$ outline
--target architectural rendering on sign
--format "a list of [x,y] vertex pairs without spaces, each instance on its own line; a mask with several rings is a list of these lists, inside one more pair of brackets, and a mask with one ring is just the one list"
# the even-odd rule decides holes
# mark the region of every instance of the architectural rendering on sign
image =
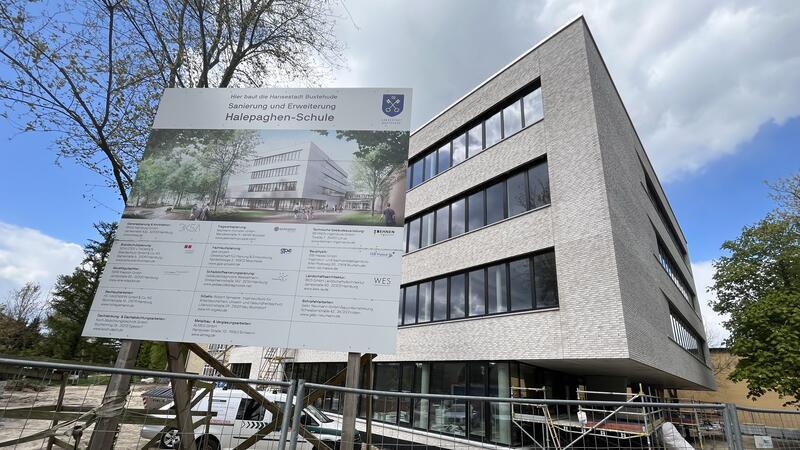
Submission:
[[130,219],[183,220],[402,226],[404,208],[405,162],[408,134],[391,131],[335,130],[328,131],[268,130],[167,130],[153,130],[123,217]]
[[[563,27],[411,134],[406,183],[405,238],[396,354],[376,357],[373,389],[407,392],[574,399],[579,391],[617,392],[604,398],[625,401],[628,390],[659,393],[666,389],[708,389],[713,387],[702,318],[683,234],[585,21],[581,17]],[[377,399],[373,406],[373,419],[386,427],[407,428],[505,446],[532,446],[532,442],[512,422],[510,408],[487,402],[438,402],[400,397]],[[313,382],[323,382],[344,366],[345,355],[298,349],[282,371]],[[234,348],[226,355],[230,363],[251,364],[252,375],[259,374],[252,350]],[[317,406],[337,413],[342,405],[338,394],[330,393]]]

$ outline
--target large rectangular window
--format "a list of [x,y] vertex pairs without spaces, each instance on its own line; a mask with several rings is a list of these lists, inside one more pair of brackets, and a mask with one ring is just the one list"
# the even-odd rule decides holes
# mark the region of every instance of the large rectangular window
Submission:
[[535,278],[534,283],[536,295],[535,296],[536,308],[545,308],[557,306],[558,302],[557,293],[556,270],[555,256],[554,252],[547,252],[534,256],[534,270]]
[[518,311],[531,309],[533,307],[530,262],[528,258],[519,260],[509,262],[510,277],[511,307],[511,311]]
[[406,287],[405,297],[405,301],[404,324],[407,325],[416,323],[417,301],[417,285]]
[[499,142],[502,138],[502,122],[501,113],[499,112],[493,116],[488,119],[484,122],[485,140],[485,147],[487,148]]
[[545,160],[543,163],[535,166],[528,170],[529,196],[532,208],[536,208],[550,203],[550,189],[547,163]]
[[526,126],[534,123],[543,118],[542,95],[541,88],[539,88],[523,97],[523,105],[525,121]]
[[408,224],[408,252],[413,251],[420,248],[420,234],[421,218],[411,220]]
[[462,135],[452,140],[452,165],[454,166],[464,161],[467,157],[467,139],[466,135]]
[[447,299],[448,295],[448,288],[447,279],[445,278],[433,281],[433,320],[435,321],[446,320],[448,311]]
[[503,113],[504,138],[508,137],[522,129],[522,120],[521,103],[517,101],[504,108]]
[[420,323],[428,322],[431,320],[432,302],[432,287],[431,282],[424,282],[419,285],[418,300],[418,317],[417,322]]
[[443,207],[438,209],[435,214],[436,218],[436,229],[435,238],[436,242],[439,242],[449,238],[450,227],[450,223],[449,218],[450,207],[451,206],[447,205]]
[[424,159],[421,159],[412,164],[412,174],[413,178],[412,183],[412,187],[418,185],[424,181]]
[[670,316],[672,331],[672,339],[683,348],[691,353],[701,360],[705,362],[705,356],[704,343],[697,332],[675,311],[670,311]]
[[468,206],[467,204],[469,218],[468,223],[468,229],[473,230],[482,227],[486,224],[484,218],[484,191],[480,191],[474,194],[473,194],[468,197]]
[[422,216],[421,235],[421,247],[425,247],[434,243],[434,213],[432,212]]
[[469,289],[469,316],[479,316],[485,314],[485,292],[486,288],[485,281],[485,272],[483,268],[469,273],[468,283]]
[[487,267],[487,292],[488,314],[492,314],[506,312],[508,308],[507,289],[507,282],[506,263]]
[[436,168],[437,156],[435,152],[428,155],[424,158],[425,168],[425,172],[424,179],[427,180],[431,178],[437,174],[437,166]]
[[449,319],[456,319],[465,317],[465,274],[458,274],[450,277],[450,290],[449,294],[450,308],[450,312]]
[[438,172],[441,172],[445,170],[450,167],[451,163],[450,143],[447,143],[438,150]]
[[[694,308],[694,292],[688,287],[688,283],[681,273],[675,261],[671,256],[669,251],[659,237],[657,238],[658,252],[658,260],[661,265],[684,299]],[[657,230],[653,232],[658,236]]]
[[456,236],[465,233],[465,199],[461,199],[456,201],[451,204],[451,232],[450,236]]
[[467,134],[467,145],[468,153],[469,157],[475,156],[482,151],[484,147],[483,142],[483,128],[482,124],[478,124],[469,130]]
[[507,195],[508,213],[509,217],[519,214],[528,210],[527,192],[528,192],[526,181],[526,174],[522,172],[509,178],[506,183],[507,189]]
[[502,220],[506,217],[505,212],[505,202],[506,198],[505,189],[505,183],[502,181],[487,188],[486,193],[486,198],[487,224],[491,224]]

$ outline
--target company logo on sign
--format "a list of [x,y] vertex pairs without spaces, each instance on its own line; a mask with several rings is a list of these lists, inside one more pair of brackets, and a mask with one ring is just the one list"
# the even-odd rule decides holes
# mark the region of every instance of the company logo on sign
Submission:
[[373,232],[373,234],[378,235],[394,235],[396,231],[392,230],[378,229],[374,229]]
[[382,110],[385,115],[392,117],[399,115],[403,111],[404,103],[404,94],[384,94],[382,102]]

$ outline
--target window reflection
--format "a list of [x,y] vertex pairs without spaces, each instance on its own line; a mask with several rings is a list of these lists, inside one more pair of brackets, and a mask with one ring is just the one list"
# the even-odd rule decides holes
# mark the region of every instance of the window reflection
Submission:
[[438,150],[438,168],[437,172],[441,172],[449,168],[451,164],[450,143],[447,143]]
[[533,167],[528,171],[529,191],[529,195],[532,208],[536,208],[550,203],[550,193],[549,178],[547,166],[547,160],[542,163]]
[[541,119],[543,114],[541,88],[537,88],[523,97],[509,100],[502,110],[472,126],[465,134],[459,135],[441,147],[428,151],[409,167],[407,174],[407,189],[412,188],[438,174],[493,145]]
[[450,319],[456,319],[465,317],[465,274],[458,274],[450,277]]
[[467,152],[466,135],[462,135],[452,140],[452,165],[454,166],[460,163],[465,160],[467,156]]
[[469,157],[475,156],[483,150],[483,131],[482,124],[479,124],[469,130],[467,135],[468,143],[467,149]]
[[500,265],[490,266],[487,270],[488,274],[487,278],[488,306],[488,314],[492,314],[507,311],[507,285],[506,264],[498,264]]
[[443,278],[434,281],[433,286],[433,321],[446,320],[447,318],[447,278]]
[[501,113],[499,112],[488,119],[484,122],[485,136],[485,149],[499,142],[502,138],[502,131],[501,124],[502,126]]
[[432,212],[427,214],[422,217],[421,234],[421,247],[425,247],[434,243],[434,213]]
[[512,261],[509,264],[510,277],[511,307],[511,311],[517,311],[530,309],[533,307],[532,298],[532,289],[529,259],[525,258],[520,260]]
[[461,199],[456,201],[451,204],[451,232],[450,236],[456,236],[465,233],[465,199]]
[[469,315],[474,316],[485,315],[485,273],[483,269],[479,269],[469,273]]
[[534,269],[535,279],[534,284],[536,293],[535,298],[537,308],[553,307],[558,305],[557,294],[556,269],[555,257],[554,252],[547,252],[534,256]]
[[527,191],[525,173],[523,172],[509,178],[506,183],[507,189],[507,196],[508,212],[509,216],[513,216],[519,214],[528,210]]
[[404,324],[407,325],[416,323],[417,295],[417,286],[411,286],[406,288],[405,299],[405,305]]
[[468,197],[468,213],[469,217],[468,224],[468,229],[473,230],[485,226],[484,215],[484,201],[483,190]]
[[449,218],[450,209],[449,204],[443,207],[438,209],[435,214],[436,216],[436,229],[435,238],[436,242],[439,242],[448,238],[449,238],[450,227],[450,223]]
[[503,110],[503,117],[504,137],[506,138],[522,129],[522,118],[521,105],[519,101],[516,101]]
[[526,126],[534,123],[543,118],[543,113],[541,89],[540,87],[524,97],[523,98],[523,106]]
[[413,251],[420,248],[420,229],[421,219],[415,219],[408,223],[408,252]]
[[431,282],[424,282],[419,285],[418,300],[418,323],[428,322],[431,320],[432,300],[432,289]]
[[505,219],[505,189],[504,182],[500,182],[486,189],[486,197],[487,225]]

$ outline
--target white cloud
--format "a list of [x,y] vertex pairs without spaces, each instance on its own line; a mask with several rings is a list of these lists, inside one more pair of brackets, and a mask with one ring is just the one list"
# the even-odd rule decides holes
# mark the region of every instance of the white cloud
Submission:
[[723,342],[729,335],[728,331],[723,327],[722,322],[727,319],[727,315],[721,315],[717,313],[709,306],[709,302],[715,299],[714,295],[707,290],[713,282],[714,268],[711,261],[692,262],[692,269],[703,319],[705,326],[708,343],[709,347],[716,347],[721,346]]
[[32,281],[40,283],[44,291],[50,291],[58,275],[71,273],[84,257],[81,245],[63,241],[47,235],[35,229],[22,227],[6,223],[0,221],[0,299],[4,299],[7,292],[11,289],[19,288],[27,282]]
[[496,1],[380,2],[354,0],[346,3],[358,29],[347,19],[341,20],[336,33],[349,47],[346,53],[351,68],[336,73],[336,85],[407,86],[415,88],[413,123],[421,124],[532,45],[580,13],[585,16],[640,135],[662,179],[668,180],[701,171],[709,163],[736,152],[737,146],[751,139],[764,123],[781,123],[800,114],[800,46],[795,44],[800,34],[800,3],[792,0],[761,2],[738,0],[723,2],[704,2],[677,0],[671,2],[552,0],[541,2],[503,2],[501,8]]

